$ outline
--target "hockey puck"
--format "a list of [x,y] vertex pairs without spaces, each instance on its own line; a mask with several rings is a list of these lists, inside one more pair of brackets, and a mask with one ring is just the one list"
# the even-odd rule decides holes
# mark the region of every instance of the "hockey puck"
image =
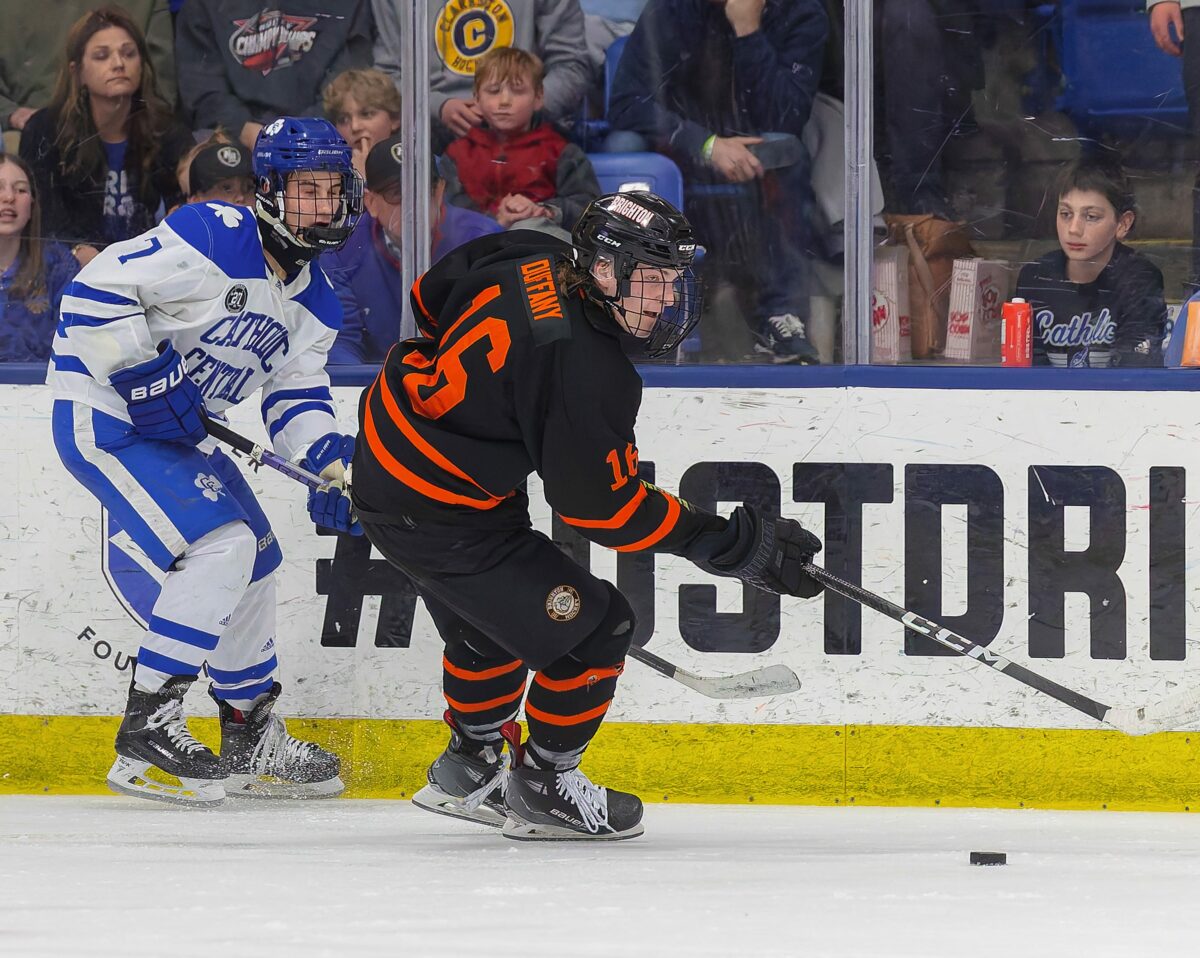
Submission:
[[1000,852],[992,852],[972,851],[970,854],[970,864],[975,865],[1005,865],[1007,861],[1006,853]]

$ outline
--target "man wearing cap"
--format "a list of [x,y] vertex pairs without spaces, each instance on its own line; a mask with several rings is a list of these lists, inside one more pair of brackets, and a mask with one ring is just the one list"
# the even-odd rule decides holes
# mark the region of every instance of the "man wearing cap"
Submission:
[[[368,154],[365,166],[364,214],[347,244],[338,251],[321,256],[321,264],[332,283],[343,308],[343,326],[329,354],[329,363],[349,364],[382,362],[389,348],[398,341],[405,291],[402,287],[400,256],[401,242],[401,193],[402,149],[399,135],[377,143]],[[480,236],[501,231],[499,223],[481,213],[444,203],[444,182],[437,173],[436,163],[431,163],[430,213],[431,265],[459,246]]]
[[236,144],[215,142],[203,146],[192,159],[188,174],[188,202],[192,203],[216,200],[240,206],[254,207],[254,182],[252,168],[248,153],[244,148]]

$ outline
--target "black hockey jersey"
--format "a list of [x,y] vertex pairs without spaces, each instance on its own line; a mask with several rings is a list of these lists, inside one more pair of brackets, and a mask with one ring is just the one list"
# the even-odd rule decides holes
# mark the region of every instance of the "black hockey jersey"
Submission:
[[1016,295],[1033,305],[1033,364],[1080,367],[1137,366],[1161,366],[1166,316],[1162,273],[1148,260],[1123,244],[1118,243],[1109,262],[1093,283],[1074,283],[1066,278],[1066,255],[1058,249],[1021,268]]
[[480,238],[454,251],[418,279],[410,294],[422,336],[396,345],[360,402],[360,432],[353,472],[354,501],[367,515],[399,516],[480,527],[526,526],[529,522],[523,486],[530,473],[540,474],[548,502],[564,521],[595,542],[620,551],[646,550],[685,553],[701,533],[722,531],[727,523],[638,478],[638,451],[634,430],[643,385],[603,307],[561,287],[557,267],[570,259],[570,246],[536,232],[511,231]]

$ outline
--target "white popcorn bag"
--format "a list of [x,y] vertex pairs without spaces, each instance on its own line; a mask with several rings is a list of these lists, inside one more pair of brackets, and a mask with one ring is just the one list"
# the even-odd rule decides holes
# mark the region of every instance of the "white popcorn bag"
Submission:
[[945,359],[956,362],[990,364],[999,363],[1003,304],[1009,296],[1012,272],[1007,262],[974,258],[959,258],[954,261],[950,295]]
[[876,249],[874,257],[874,278],[871,308],[871,362],[875,364],[895,364],[911,361],[911,317],[909,300],[908,269],[909,249],[903,246],[884,246]]

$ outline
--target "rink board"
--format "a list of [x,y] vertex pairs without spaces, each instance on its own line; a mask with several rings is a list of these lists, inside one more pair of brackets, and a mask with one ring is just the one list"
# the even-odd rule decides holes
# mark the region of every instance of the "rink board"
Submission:
[[[1068,686],[1116,707],[1153,703],[1200,678],[1187,622],[1200,597],[1195,575],[1200,525],[1188,493],[1200,468],[1200,398],[1186,392],[875,388],[715,389],[647,388],[638,435],[645,477],[709,507],[747,499],[797,518],[823,535],[829,567]],[[935,654],[893,622],[832,596],[809,602],[749,592],[672,557],[618,556],[575,540],[551,516],[535,479],[529,486],[536,524],[630,594],[655,652],[695,671],[719,673],[779,662],[795,668],[805,687],[797,694],[756,701],[714,703],[631,663],[588,767],[657,800],[779,801],[1186,809],[1200,792],[1200,775],[1188,730],[1138,740],[1103,730],[1084,716],[975,663]],[[141,630],[137,620],[148,582],[136,557],[58,462],[50,440],[48,393],[39,386],[1,386],[1,445],[18,493],[0,501],[3,626],[0,663],[0,791],[90,791],[103,772]],[[352,794],[409,794],[441,742],[440,645],[421,603],[361,542],[314,536],[306,515],[303,490],[275,473],[250,476],[283,546],[278,639],[287,710],[346,755]],[[353,430],[358,388],[337,388],[344,428]],[[233,419],[242,432],[263,436],[250,407]],[[195,691],[188,704],[199,715],[212,714],[208,699]]]

